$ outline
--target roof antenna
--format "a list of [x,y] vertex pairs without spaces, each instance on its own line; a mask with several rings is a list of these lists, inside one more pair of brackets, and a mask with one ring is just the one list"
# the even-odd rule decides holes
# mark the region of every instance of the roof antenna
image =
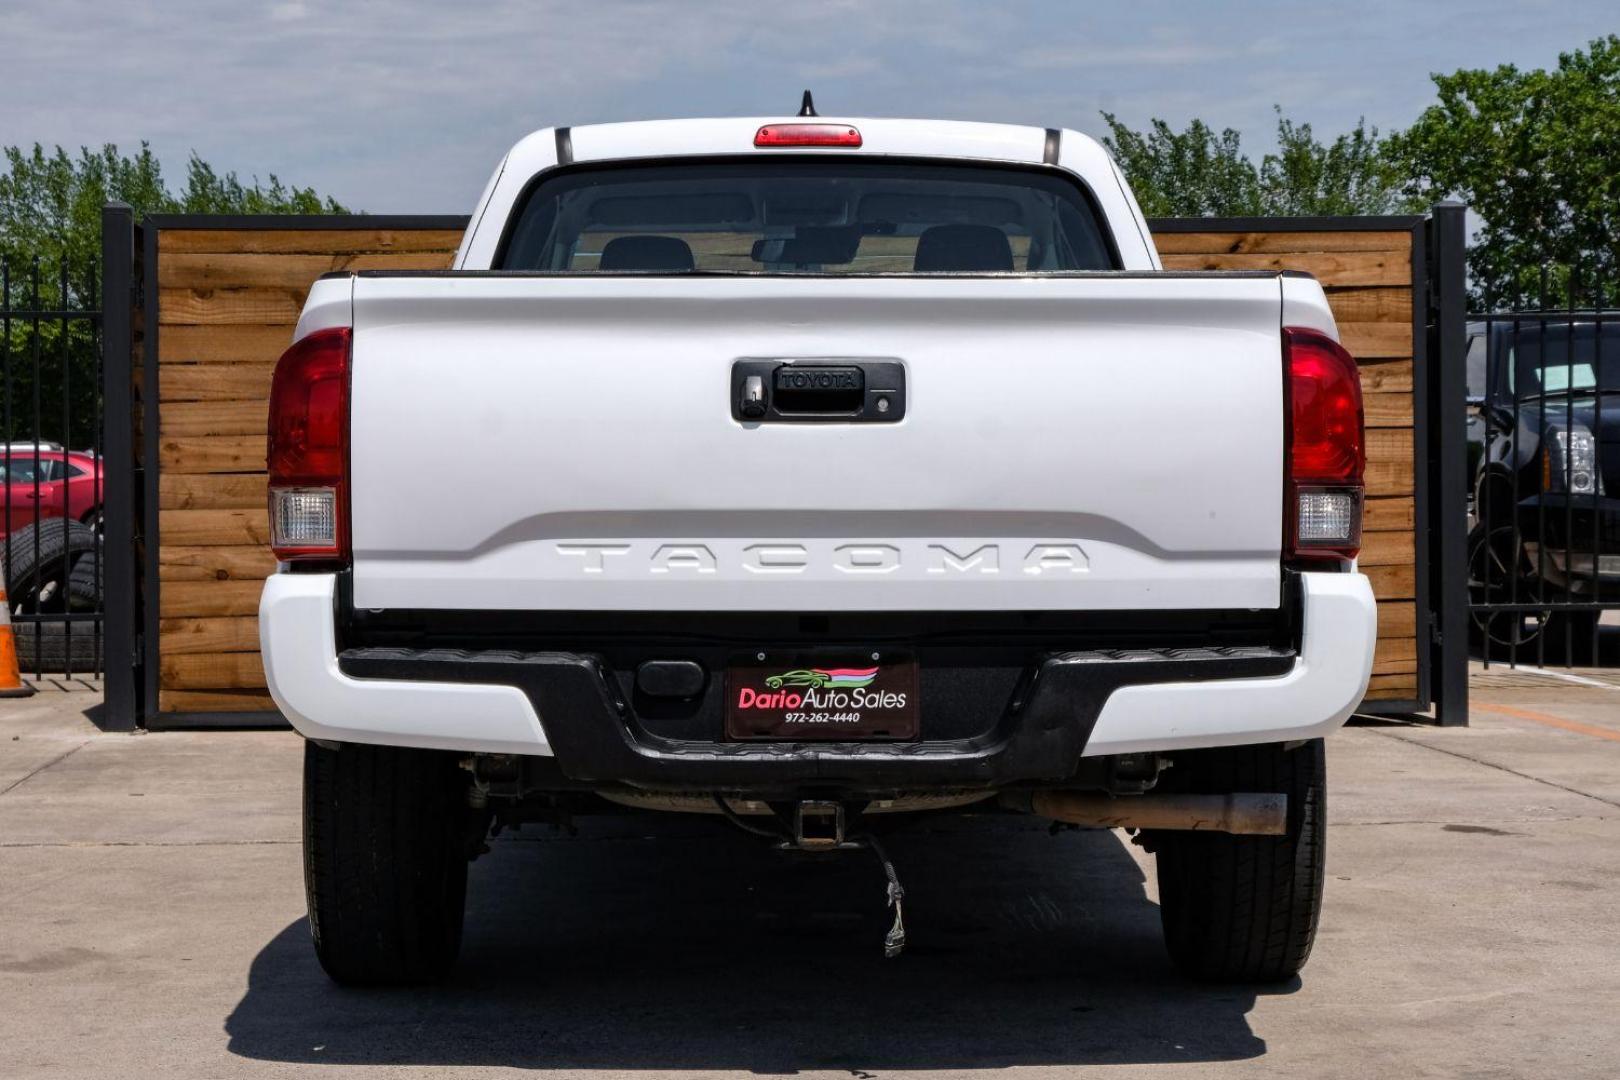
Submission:
[[807,89],[804,90],[800,109],[797,115],[801,117],[816,117],[819,115],[816,111],[812,98],[811,91]]

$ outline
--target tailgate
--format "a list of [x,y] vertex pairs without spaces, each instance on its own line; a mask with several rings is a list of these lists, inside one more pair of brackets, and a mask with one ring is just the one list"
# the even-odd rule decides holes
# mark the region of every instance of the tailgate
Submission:
[[[1266,275],[1112,275],[1045,277],[636,277],[440,274],[355,278],[352,429],[354,604],[361,608],[492,610],[966,611],[1275,608],[1279,605],[1283,443],[1279,278]],[[745,423],[733,417],[733,367],[742,360],[892,361],[903,366],[907,399],[899,422]]]

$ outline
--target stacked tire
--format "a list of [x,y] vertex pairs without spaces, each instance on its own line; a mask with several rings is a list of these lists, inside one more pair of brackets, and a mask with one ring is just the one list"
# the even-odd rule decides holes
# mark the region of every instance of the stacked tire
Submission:
[[[93,621],[71,621],[60,616],[98,611],[101,607],[102,567],[99,536],[91,526],[68,519],[47,519],[19,529],[0,541],[6,560],[6,591],[13,618],[17,647],[22,669],[47,674],[98,672],[102,668],[101,642]],[[39,616],[19,621],[16,616]]]

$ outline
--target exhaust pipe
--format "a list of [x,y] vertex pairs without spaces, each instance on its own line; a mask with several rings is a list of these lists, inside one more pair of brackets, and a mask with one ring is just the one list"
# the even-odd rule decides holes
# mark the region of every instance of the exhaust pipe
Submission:
[[1114,797],[1098,793],[1046,790],[1033,792],[1026,805],[1016,807],[1056,821],[1088,827],[1222,832],[1246,835],[1285,835],[1287,823],[1287,795],[1275,793],[1177,794]]

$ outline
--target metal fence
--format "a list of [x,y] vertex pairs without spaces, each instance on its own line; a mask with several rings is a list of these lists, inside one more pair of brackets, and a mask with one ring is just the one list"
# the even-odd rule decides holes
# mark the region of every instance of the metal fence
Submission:
[[99,677],[104,667],[102,518],[106,486],[103,465],[102,359],[99,262],[80,266],[67,259],[44,265],[39,259],[21,261],[0,254],[0,546],[12,623],[25,676]]
[[1468,574],[1471,645],[1486,663],[1571,665],[1616,663],[1620,636],[1603,626],[1603,613],[1620,610],[1620,316],[1611,290],[1581,286],[1579,274],[1546,272],[1531,304],[1518,298],[1496,310],[1470,316],[1467,359],[1469,405],[1466,454],[1472,495],[1468,521]]

